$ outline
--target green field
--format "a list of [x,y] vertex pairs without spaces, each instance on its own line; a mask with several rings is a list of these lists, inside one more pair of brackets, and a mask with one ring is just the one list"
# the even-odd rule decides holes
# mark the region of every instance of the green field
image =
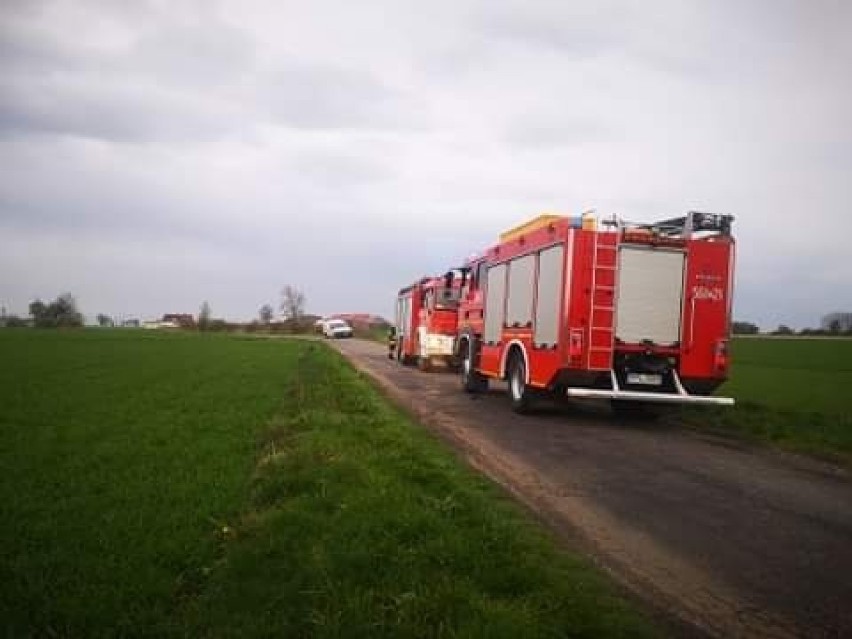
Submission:
[[449,451],[387,403],[339,357],[321,344],[304,341],[240,339],[236,337],[111,331],[51,332],[25,329],[0,331],[0,462],[5,476],[0,486],[0,622],[4,636],[319,636],[482,636],[644,636],[653,631],[586,562],[557,549],[555,542],[489,482],[463,467]]
[[733,353],[734,368],[729,382],[722,390],[742,400],[760,403],[777,409],[840,415],[852,413],[852,339],[826,339],[743,338],[734,340]]
[[689,423],[717,428],[795,451],[806,452],[845,462],[852,461],[852,339],[836,338],[793,339],[777,338],[739,338],[734,340],[732,349],[733,365],[729,381],[719,390],[719,394],[731,396],[738,400],[735,408],[684,410]]

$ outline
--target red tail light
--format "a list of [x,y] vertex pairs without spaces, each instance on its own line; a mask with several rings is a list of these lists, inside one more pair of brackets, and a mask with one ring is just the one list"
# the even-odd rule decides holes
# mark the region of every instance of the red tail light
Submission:
[[729,357],[728,340],[719,340],[715,343],[714,352],[714,368],[718,371],[726,371],[729,364]]
[[572,360],[579,360],[582,358],[583,346],[582,330],[578,329],[571,329],[569,336],[569,358]]

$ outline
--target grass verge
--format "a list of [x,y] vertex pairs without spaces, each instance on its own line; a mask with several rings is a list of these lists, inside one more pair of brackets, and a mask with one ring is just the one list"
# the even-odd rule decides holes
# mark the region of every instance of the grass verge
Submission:
[[553,541],[487,481],[461,465],[443,446],[389,405],[335,353],[319,345],[306,345],[287,390],[287,413],[275,419],[260,442],[262,453],[252,481],[251,505],[233,529],[226,552],[195,612],[207,630],[222,636],[281,634],[285,636],[424,636],[518,637],[531,636],[645,636],[651,633],[646,621],[613,593],[596,572],[583,561],[558,551]]

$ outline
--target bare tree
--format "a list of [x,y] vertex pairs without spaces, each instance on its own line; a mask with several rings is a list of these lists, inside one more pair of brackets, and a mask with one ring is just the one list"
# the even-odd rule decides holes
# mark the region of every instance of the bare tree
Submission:
[[47,311],[48,307],[41,299],[36,299],[29,304],[29,313],[36,323],[41,322],[48,315]]
[[298,322],[304,314],[304,310],[306,299],[304,293],[300,290],[287,284],[282,290],[281,295],[281,301],[280,308],[284,315],[286,320]]
[[272,321],[274,314],[274,310],[270,304],[265,304],[260,308],[259,313],[260,321],[264,324],[268,324]]

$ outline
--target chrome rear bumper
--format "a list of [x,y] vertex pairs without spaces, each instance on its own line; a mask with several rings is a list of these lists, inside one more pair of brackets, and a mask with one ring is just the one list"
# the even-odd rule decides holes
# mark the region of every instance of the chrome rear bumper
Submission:
[[612,389],[596,389],[569,387],[564,391],[568,397],[607,399],[622,401],[631,401],[678,404],[697,404],[731,406],[735,404],[734,398],[727,397],[699,396],[688,394],[682,385],[676,371],[672,372],[677,393],[662,393],[624,390],[620,389],[615,372],[610,370]]
[[616,390],[608,390],[577,388],[567,388],[565,394],[570,397],[583,398],[602,398],[616,400],[664,403],[697,404],[725,405],[730,406],[735,404],[734,398],[724,397],[698,396],[669,393],[662,393]]

